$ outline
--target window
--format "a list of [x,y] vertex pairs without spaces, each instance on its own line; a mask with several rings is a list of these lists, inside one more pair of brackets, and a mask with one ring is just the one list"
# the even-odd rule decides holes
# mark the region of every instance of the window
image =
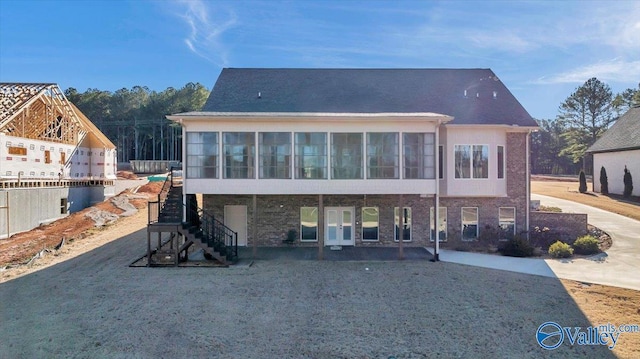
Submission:
[[60,214],[66,214],[68,211],[68,205],[67,207],[68,199],[66,198],[61,198],[60,203]]
[[362,133],[333,133],[331,139],[331,152],[332,170],[331,179],[363,179],[363,174],[362,168],[363,166],[363,138]]
[[8,147],[8,153],[12,155],[23,155],[21,156],[27,155],[27,149],[23,147],[19,147],[12,146]]
[[267,132],[265,133],[259,133],[259,164],[260,178],[271,179],[284,179],[291,178],[290,168],[291,148],[291,134],[286,132]]
[[218,132],[187,132],[187,155],[186,174],[187,178],[218,178]]
[[515,207],[499,207],[499,226],[502,231],[504,235],[501,239],[508,239],[512,238],[515,234],[515,216],[516,212]]
[[462,241],[468,241],[477,239],[478,235],[478,207],[462,207],[461,211],[462,213]]
[[317,229],[318,225],[318,207],[301,207],[300,214],[300,227],[301,241],[317,241],[318,237],[317,238],[318,233]]
[[503,179],[504,177],[504,165],[505,167],[504,160],[504,146],[497,146],[497,159],[498,173],[497,175],[499,179]]
[[368,169],[367,178],[374,179],[395,179],[399,178],[399,152],[398,133],[367,133],[367,160],[368,162],[367,171]]
[[438,162],[439,168],[439,179],[443,179],[444,177],[444,147],[441,145],[439,145],[439,149],[438,153],[439,159],[438,158],[439,164]]
[[224,178],[237,179],[246,179],[255,178],[254,166],[255,146],[255,137],[254,133],[244,132],[228,132],[223,134],[224,168]]
[[[439,227],[438,225],[439,233],[439,241],[441,242],[447,240],[447,207],[439,207]],[[434,207],[430,207],[430,241],[435,241],[435,218]]]
[[295,133],[295,179],[327,179],[327,137],[326,133]]
[[378,241],[379,237],[379,209],[376,207],[362,207],[362,241]]
[[409,179],[435,179],[435,133],[403,133],[404,163],[404,178]]
[[455,178],[488,178],[488,145],[454,145],[455,157]]
[[[403,241],[408,242],[406,241],[411,241],[411,222],[412,224],[411,207],[404,207],[403,210]],[[396,242],[399,241],[399,233],[400,235],[399,226],[399,207],[394,207],[394,224],[395,222],[394,231],[394,239]]]

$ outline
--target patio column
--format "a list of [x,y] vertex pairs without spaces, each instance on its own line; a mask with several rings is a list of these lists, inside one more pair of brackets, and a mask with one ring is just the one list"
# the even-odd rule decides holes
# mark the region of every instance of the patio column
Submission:
[[254,194],[252,197],[252,212],[253,216],[252,233],[252,259],[256,259],[257,251],[257,216],[258,218],[257,211],[257,195]]
[[318,241],[318,260],[323,260],[324,235],[324,216],[323,195],[321,194],[319,195],[318,214],[318,225],[317,229]]
[[403,194],[400,194],[399,201],[399,211],[398,228],[399,234],[398,232],[399,245],[398,250],[399,248],[398,259],[403,261],[404,257],[403,245],[404,237],[404,203]]

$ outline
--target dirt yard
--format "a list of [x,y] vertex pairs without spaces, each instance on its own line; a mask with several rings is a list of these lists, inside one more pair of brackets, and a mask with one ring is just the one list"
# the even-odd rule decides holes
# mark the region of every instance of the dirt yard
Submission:
[[[579,184],[577,180],[573,179],[566,179],[558,180],[557,178],[538,176],[532,176],[531,187],[531,192],[576,202],[591,206],[619,214],[636,220],[640,220],[640,200],[637,196],[633,197],[629,200],[621,198],[623,196],[607,195],[590,191],[581,194],[578,190]],[[587,188],[591,188],[590,183]]]
[[[215,358],[420,358],[429,357],[452,358],[489,357],[640,358],[640,333],[623,333],[613,351],[600,346],[571,346],[567,343],[550,353],[539,347],[535,340],[535,332],[540,324],[550,320],[570,327],[606,324],[640,324],[639,291],[442,263],[416,261],[382,262],[255,261],[246,260],[232,268],[129,268],[129,264],[146,251],[146,209],[143,205],[135,215],[120,219],[101,230],[83,230],[77,239],[33,262],[31,266],[21,266],[0,271],[0,358],[131,358],[172,357]],[[77,220],[55,227],[54,233],[63,233],[81,222]],[[157,193],[156,182],[138,192]]]

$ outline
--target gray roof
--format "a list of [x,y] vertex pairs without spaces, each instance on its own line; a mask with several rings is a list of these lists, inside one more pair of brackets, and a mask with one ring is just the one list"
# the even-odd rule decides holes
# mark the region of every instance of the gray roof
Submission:
[[278,69],[224,68],[221,73],[202,111],[225,113],[436,113],[453,116],[452,124],[494,124],[538,127],[536,123],[518,101],[490,69]]
[[640,149],[640,106],[636,106],[631,108],[610,127],[586,152],[607,152],[627,150]]

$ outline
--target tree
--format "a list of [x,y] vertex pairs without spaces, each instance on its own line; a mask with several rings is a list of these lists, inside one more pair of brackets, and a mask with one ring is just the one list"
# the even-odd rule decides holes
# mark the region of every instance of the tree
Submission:
[[613,100],[612,104],[616,112],[618,117],[625,113],[628,109],[634,106],[640,106],[640,82],[637,89],[628,88],[621,93],[617,94]]
[[606,173],[606,169],[602,165],[600,172],[600,183],[601,193],[604,194],[608,194],[608,178]]
[[540,174],[573,174],[577,173],[578,169],[569,156],[565,154],[561,155],[560,152],[568,145],[562,134],[568,130],[560,121],[548,120],[536,120],[539,126],[539,130],[531,134],[531,168],[533,173]]
[[567,142],[567,147],[562,150],[561,154],[570,156],[575,163],[583,159],[583,170],[585,167],[584,156],[587,148],[592,145],[607,128],[614,122],[616,118],[613,113],[612,96],[612,92],[609,86],[595,78],[591,78],[578,88],[560,105],[558,118],[569,130],[562,135]]
[[623,179],[624,187],[623,196],[628,199],[631,195],[633,191],[633,185],[631,173],[628,170],[626,166],[625,165],[624,171],[624,175]]
[[586,193],[587,189],[586,177],[584,172],[585,171],[581,170],[579,176],[579,192],[582,193]]

